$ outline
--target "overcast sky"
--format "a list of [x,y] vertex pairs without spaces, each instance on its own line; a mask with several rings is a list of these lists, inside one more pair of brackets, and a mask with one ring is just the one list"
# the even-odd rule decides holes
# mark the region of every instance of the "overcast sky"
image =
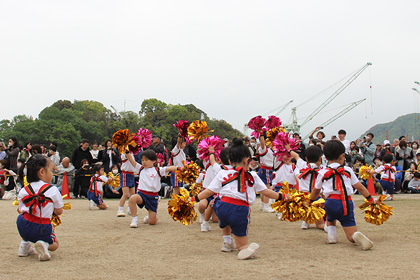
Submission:
[[156,98],[170,104],[193,104],[204,111],[212,118],[224,119],[242,132],[244,123],[254,116],[273,113],[290,100],[295,101],[279,115],[285,124],[289,121],[291,108],[297,105],[297,116],[301,122],[346,80],[306,104],[298,106],[313,96],[348,76],[370,61],[373,65],[368,68],[320,114],[301,129],[302,136],[355,101],[366,98],[365,102],[324,129],[329,138],[341,128],[346,129],[351,140],[357,137],[375,124],[392,121],[398,116],[419,111],[420,96],[411,89],[420,78],[420,1],[365,1],[279,1],[198,1],[105,1],[10,1],[0,0],[0,89],[2,100],[0,119],[10,119],[16,115],[25,114],[37,117],[42,109],[60,99],[75,100],[95,100],[121,111],[125,109],[138,112],[143,99]]

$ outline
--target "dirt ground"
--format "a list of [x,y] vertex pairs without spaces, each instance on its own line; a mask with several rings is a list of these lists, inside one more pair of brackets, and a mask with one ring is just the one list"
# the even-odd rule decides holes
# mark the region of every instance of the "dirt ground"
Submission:
[[[246,279],[335,279],[339,278],[352,279],[419,279],[420,267],[418,263],[420,256],[419,236],[420,232],[419,221],[420,195],[396,195],[395,200],[386,204],[394,207],[394,216],[381,226],[370,225],[364,221],[361,211],[356,210],[356,219],[360,231],[369,237],[374,243],[373,250],[365,251],[347,241],[341,228],[337,228],[339,243],[331,245],[326,244],[326,232],[312,228],[306,231],[300,229],[300,222],[291,223],[277,220],[274,214],[263,213],[258,209],[259,202],[252,206],[251,223],[249,230],[249,241],[259,243],[260,248],[256,259],[244,261],[237,260],[236,253],[222,253],[220,250],[223,240],[217,224],[211,224],[212,232],[201,232],[198,221],[188,226],[173,221],[167,212],[167,199],[161,200],[158,211],[160,220],[157,225],[151,226],[141,223],[137,229],[128,228],[132,217],[116,218],[118,200],[105,200],[110,208],[104,211],[88,209],[88,201],[81,199],[71,199],[72,210],[65,210],[61,225],[55,230],[61,247],[51,254],[53,258],[48,262],[39,262],[36,256],[18,257],[17,253],[20,240],[15,223],[17,215],[16,208],[11,201],[0,201],[0,209],[2,214],[1,227],[0,259],[1,263],[0,279],[29,279],[40,276],[50,279]],[[139,210],[139,218],[141,222],[146,214],[146,210]],[[361,196],[355,196],[355,205],[361,205]]]

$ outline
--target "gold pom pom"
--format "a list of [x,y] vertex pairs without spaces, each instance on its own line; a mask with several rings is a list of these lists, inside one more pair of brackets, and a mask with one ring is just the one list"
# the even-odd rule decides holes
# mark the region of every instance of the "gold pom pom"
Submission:
[[125,152],[129,151],[129,146],[137,147],[137,144],[133,139],[134,134],[130,134],[129,129],[124,129],[126,130],[119,130],[115,132],[112,139],[112,143],[114,147],[118,149],[121,154],[125,154]]
[[178,181],[187,184],[194,184],[197,179],[199,175],[200,171],[198,165],[193,162],[193,161],[190,163],[186,165],[184,160],[182,162],[184,166],[181,170],[176,171],[176,176]]
[[51,223],[53,226],[55,232],[56,227],[60,225],[61,224],[61,220],[59,216],[55,214],[53,214],[51,219]]
[[213,130],[209,131],[207,126],[207,122],[198,120],[196,120],[189,125],[188,130],[188,135],[190,140],[192,141],[196,140],[199,142],[205,138],[208,137],[207,133],[212,132],[213,132]]
[[17,197],[16,200],[14,200],[12,204],[14,205],[12,206],[18,206],[19,204],[18,199],[17,201]]
[[190,195],[193,196],[198,195],[202,190],[202,183],[196,183],[192,185],[190,189]]
[[184,225],[188,225],[192,223],[197,220],[197,214],[195,210],[194,203],[189,200],[190,196],[187,190],[180,188],[180,195],[171,195],[171,200],[168,201],[168,212],[174,221],[178,221]]
[[107,176],[113,180],[107,184],[114,189],[114,190],[119,188],[120,186],[120,176],[113,176],[115,175],[111,172],[109,172]]
[[361,166],[359,170],[360,179],[361,177],[363,180],[367,180],[371,178],[372,178],[372,174],[373,168],[367,164],[365,166]]
[[269,146],[270,146],[276,137],[278,133],[282,132],[286,133],[286,131],[284,127],[274,127],[266,132],[266,145]]
[[385,195],[381,195],[379,198],[380,203],[378,204],[370,204],[365,198],[365,202],[361,205],[358,207],[365,212],[365,221],[372,224],[379,225],[383,224],[384,222],[388,220],[391,215],[393,215],[393,210],[392,212],[393,207],[390,207],[381,202],[384,201],[386,197]]

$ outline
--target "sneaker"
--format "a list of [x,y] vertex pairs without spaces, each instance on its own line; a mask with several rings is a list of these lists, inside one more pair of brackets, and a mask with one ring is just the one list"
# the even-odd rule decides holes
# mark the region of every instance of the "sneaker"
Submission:
[[117,217],[125,217],[126,215],[122,209],[120,212],[120,209],[117,213]]
[[310,229],[309,228],[309,224],[304,221],[303,221],[301,225],[301,229],[304,230]]
[[263,207],[263,212],[266,213],[272,213],[276,212],[274,210],[269,204],[265,204],[264,209]]
[[89,210],[93,210],[93,209],[96,204],[93,200],[90,200],[89,203]]
[[276,216],[278,220],[282,221],[282,213],[276,213]]
[[372,248],[373,246],[373,242],[366,237],[365,235],[358,231],[353,234],[353,238],[356,242],[361,244],[362,246],[362,250],[368,250]]
[[145,216],[143,220],[144,224],[148,224],[149,222],[149,216]]
[[29,242],[26,242],[22,241],[19,247],[18,254],[19,257],[28,257],[26,256],[30,255],[36,254],[36,252]]
[[35,249],[38,254],[38,256],[40,261],[49,261],[51,257],[48,250],[49,245],[47,242],[41,241],[37,241],[35,244]]
[[201,230],[202,232],[206,232],[211,231],[211,230],[210,226],[208,222],[204,221],[201,225]]
[[249,244],[248,248],[244,249],[239,251],[238,255],[238,259],[241,260],[251,259],[255,257],[259,246],[257,243],[253,243]]
[[387,201],[391,201],[394,199],[388,194],[384,200]]
[[327,243],[330,244],[336,244],[337,242],[337,235],[328,235],[327,239]]
[[136,219],[132,219],[131,223],[130,224],[130,228],[137,228],[138,226],[138,220]]
[[223,252],[229,252],[237,250],[236,246],[233,242],[229,244],[225,242],[226,243],[223,243],[221,250]]
[[205,217],[205,213],[199,213],[199,223],[203,223]]

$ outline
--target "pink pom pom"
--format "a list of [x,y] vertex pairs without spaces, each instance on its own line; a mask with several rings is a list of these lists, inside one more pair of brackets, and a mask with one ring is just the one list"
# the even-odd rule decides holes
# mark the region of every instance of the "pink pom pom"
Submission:
[[177,123],[173,124],[174,127],[178,129],[179,133],[180,136],[184,138],[188,138],[188,129],[189,125],[188,121],[183,120],[179,120]]
[[157,155],[157,165],[158,163],[161,167],[163,165],[165,161],[164,156],[160,153],[155,154]]
[[200,159],[204,160],[208,160],[209,158],[209,146],[213,146],[214,148],[214,154],[216,159],[218,159],[220,155],[220,152],[223,148],[224,141],[222,140],[217,136],[211,136],[209,137],[204,139],[199,143],[198,148],[198,152],[197,150]]
[[149,147],[152,143],[152,133],[147,129],[139,128],[139,130],[136,135],[137,136],[140,138],[140,142],[139,143],[141,148],[145,148]]
[[135,155],[139,153],[141,149],[141,138],[139,136],[135,135],[133,135],[132,140],[133,141],[134,141],[136,145],[137,146],[129,145],[129,151]]
[[264,127],[266,120],[261,116],[257,116],[253,118],[248,122],[248,128],[255,130],[251,133],[251,136],[254,136],[255,138],[259,138],[261,132],[265,131],[264,128]]
[[265,127],[267,131],[275,127],[280,127],[282,123],[280,119],[281,118],[279,118],[275,116],[269,116],[267,121],[265,123]]
[[288,134],[289,133],[279,132],[273,142],[273,145],[274,155],[281,159],[284,155],[288,155],[288,152],[285,146],[285,145],[289,145],[291,150],[297,151],[299,149],[299,145],[300,141],[295,139]]

